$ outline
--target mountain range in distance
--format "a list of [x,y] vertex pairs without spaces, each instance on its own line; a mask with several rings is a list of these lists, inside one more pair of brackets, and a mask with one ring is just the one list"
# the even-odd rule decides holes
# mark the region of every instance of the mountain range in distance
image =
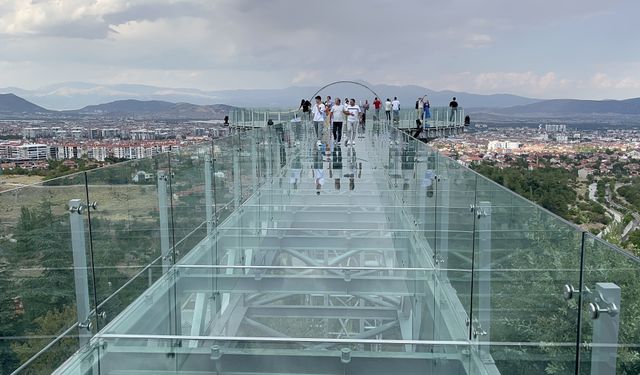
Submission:
[[[66,83],[35,90],[24,90],[16,88],[1,89],[0,93],[0,118],[37,116],[56,117],[96,116],[171,119],[221,119],[234,107],[257,107],[288,108],[297,107],[301,98],[309,98],[317,92],[317,88],[305,87],[292,87],[280,89],[205,91],[196,89],[177,89],[138,85],[99,85],[87,83]],[[454,95],[462,107],[476,119],[521,117],[526,118],[625,117],[640,120],[640,98],[621,100],[587,100],[565,99],[542,100],[506,94],[483,95],[449,91],[434,91],[418,86],[370,85],[363,82],[382,98],[397,96],[405,107],[412,107],[417,97],[428,96],[432,106],[446,106]],[[374,94],[361,86],[350,84],[339,84],[321,91],[321,95],[333,94],[342,97],[373,98]],[[82,104],[81,109],[74,109],[74,104]]]
[[228,114],[233,107],[224,104],[204,105],[197,105],[186,103],[175,103],[160,101],[120,100],[108,103],[88,106],[78,110],[69,110],[61,111],[49,110],[34,104],[14,94],[0,94],[0,118],[49,118],[58,117],[62,118],[85,117],[123,117],[145,119],[178,119],[201,120],[221,119]]
[[[32,90],[26,90],[14,87],[0,88],[0,93],[12,93],[40,106],[53,110],[75,110],[88,106],[122,100],[159,101],[174,103],[189,103],[197,105],[207,105],[218,103],[241,107],[280,108],[298,107],[301,98],[312,98],[320,87],[310,87],[296,86],[279,89],[248,89],[211,91],[187,88],[172,88],[130,84],[119,84],[109,85],[78,82],[67,82]],[[320,92],[322,96],[329,95],[373,100],[374,94],[358,84],[366,85],[383,99],[397,97],[406,104],[413,104],[417,98],[427,95],[433,105],[447,105],[453,96],[464,98],[463,107],[472,107],[501,108],[534,103],[540,100],[505,94],[485,95],[448,91],[436,91],[415,85],[399,86],[369,84],[365,82],[357,82],[357,85],[347,83],[334,85]]]

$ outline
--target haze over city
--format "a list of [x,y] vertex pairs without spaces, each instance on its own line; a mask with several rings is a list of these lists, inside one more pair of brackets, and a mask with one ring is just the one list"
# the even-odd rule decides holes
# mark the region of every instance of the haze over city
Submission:
[[54,1],[0,0],[0,87],[36,88],[67,81],[107,84],[144,84],[165,87],[189,87],[207,90],[284,88],[290,86],[317,86],[340,79],[359,79],[378,84],[406,85],[413,84],[436,90],[447,89],[485,94],[508,93],[537,98],[623,99],[637,96],[640,88],[640,50],[636,47],[636,18],[640,11],[640,3],[636,1],[605,2],[592,0],[518,2],[508,1],[438,1],[408,0],[400,2],[379,1],[311,1],[191,0],[178,2],[167,0],[66,0]]

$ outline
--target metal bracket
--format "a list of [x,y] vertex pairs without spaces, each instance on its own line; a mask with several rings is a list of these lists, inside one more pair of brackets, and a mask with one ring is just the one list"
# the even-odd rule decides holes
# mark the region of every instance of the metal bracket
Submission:
[[[602,313],[607,313],[609,316],[614,317],[619,314],[619,308],[615,303],[604,298],[601,292],[592,292],[588,287],[584,286],[583,289],[582,294],[585,301],[591,301],[588,305],[588,312],[591,319],[595,320],[599,318]],[[563,288],[563,297],[566,301],[570,300],[579,293],[571,284],[566,284]]]
[[98,312],[97,317],[102,319],[105,320],[106,320],[107,316],[106,311],[103,311],[99,313]]
[[480,219],[480,218],[489,216],[489,212],[488,214],[487,210],[482,209],[478,209],[477,212],[477,218]]
[[448,260],[440,254],[435,254],[433,255],[434,263],[437,265],[443,263],[444,263]]
[[95,200],[94,202],[86,203],[80,203],[80,205],[74,206],[69,206],[69,210],[70,212],[74,212],[80,214],[82,214],[85,209],[90,209],[97,210],[98,204]]
[[91,331],[93,327],[93,324],[91,320],[89,319],[88,319],[83,322],[79,322],[78,324],[78,328],[85,329],[88,331]]
[[484,336],[488,334],[487,333],[482,327],[480,323],[477,318],[473,319],[472,331],[472,335],[474,339],[476,339],[480,336]]
[[222,357],[222,353],[221,349],[219,345],[212,345],[210,349],[211,354],[210,357],[211,360],[217,361]]
[[[576,295],[580,294],[581,292],[577,290],[570,284],[565,284],[563,288],[563,298],[568,301],[569,300],[573,299]],[[591,300],[593,295],[593,293],[587,286],[583,286],[582,294],[586,301],[587,300]]]
[[346,364],[350,363],[351,361],[351,349],[349,348],[342,348],[340,352],[341,352],[341,363]]
[[[589,315],[592,320],[598,319],[602,313],[605,313],[612,317],[617,316],[619,312],[619,308],[613,301],[609,301],[603,297],[602,293],[597,292],[593,302],[589,303],[588,308]],[[607,306],[602,309],[601,305]]]

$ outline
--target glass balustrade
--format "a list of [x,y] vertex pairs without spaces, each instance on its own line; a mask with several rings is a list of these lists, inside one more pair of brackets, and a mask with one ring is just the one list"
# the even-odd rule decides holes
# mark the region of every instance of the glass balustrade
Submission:
[[[235,110],[230,122],[246,129],[273,119],[274,125],[245,130],[235,129],[229,136],[201,144],[0,193],[0,232],[2,304],[2,373],[65,374],[331,373],[552,374],[635,374],[640,371],[639,288],[640,260],[451,160],[392,124],[372,120],[358,129],[354,147],[330,142],[318,147],[310,123],[298,120],[295,112]],[[448,108],[432,108],[429,128],[462,123],[463,109],[452,115]],[[415,121],[414,110],[401,112],[401,121]]]

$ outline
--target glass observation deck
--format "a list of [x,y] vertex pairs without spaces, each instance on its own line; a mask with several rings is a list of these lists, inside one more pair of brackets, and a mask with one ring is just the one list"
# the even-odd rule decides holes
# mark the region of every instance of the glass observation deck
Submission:
[[315,374],[640,374],[640,260],[584,231],[446,157],[396,127],[382,122],[370,122],[359,130],[355,146],[335,145],[318,149],[311,125],[275,117],[273,126],[241,131],[209,143],[77,174],[0,194],[0,258],[4,260],[0,285],[6,291],[1,318],[3,373],[10,374]]

